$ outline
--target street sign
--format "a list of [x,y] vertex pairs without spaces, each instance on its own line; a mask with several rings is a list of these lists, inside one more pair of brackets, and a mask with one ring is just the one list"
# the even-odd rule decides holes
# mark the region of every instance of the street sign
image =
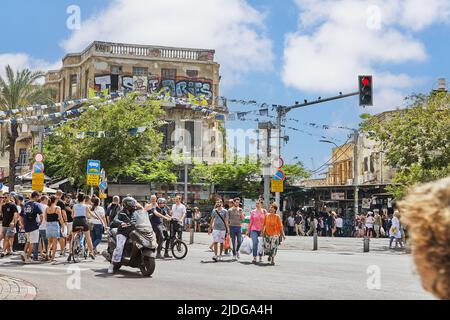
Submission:
[[272,160],[272,166],[277,169],[281,169],[284,165],[284,160],[280,157],[278,157]]
[[101,190],[106,190],[107,186],[107,183],[105,181],[101,181],[103,182],[100,182],[99,187]]
[[100,181],[100,176],[95,174],[88,174],[87,177],[87,185],[89,186],[93,186],[97,187],[99,185]]
[[37,173],[33,172],[32,175],[32,190],[37,191],[43,191],[44,189],[44,173]]
[[36,173],[43,173],[44,171],[44,166],[42,162],[35,162],[33,165],[33,172]]
[[100,191],[99,196],[100,199],[106,199],[107,198],[107,194],[104,193]]
[[3,190],[3,183],[0,183],[0,192],[1,190],[2,188]]
[[87,165],[87,174],[90,175],[95,175],[100,176],[101,169],[100,166],[100,161],[98,160],[88,160]]
[[36,153],[34,157],[35,162],[42,162],[44,158],[42,153]]
[[283,180],[279,180],[271,179],[271,192],[283,192],[284,190],[284,182]]
[[273,177],[273,180],[285,180],[285,178],[286,178],[284,173],[280,168],[275,174]]

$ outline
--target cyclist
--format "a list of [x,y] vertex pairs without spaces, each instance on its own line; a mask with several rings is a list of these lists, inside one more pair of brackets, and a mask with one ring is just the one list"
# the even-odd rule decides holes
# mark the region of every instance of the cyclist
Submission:
[[150,219],[153,229],[156,234],[157,240],[158,245],[156,258],[162,258],[161,254],[162,246],[165,241],[165,251],[164,258],[170,258],[168,251],[170,242],[169,235],[166,228],[163,223],[163,219],[170,221],[171,219],[168,214],[168,210],[166,206],[166,198],[159,198],[157,201],[157,206],[150,209],[148,212],[150,215]]
[[108,269],[108,273],[114,273],[114,263],[120,262],[122,258],[123,249],[130,232],[133,230],[135,222],[135,217],[133,216],[133,212],[140,207],[135,199],[129,196],[128,196],[123,199],[122,204],[122,209],[116,216],[113,222],[111,223],[110,228],[118,228],[117,232],[116,241],[116,246],[112,255],[111,263]]
[[[72,233],[71,237],[73,240],[73,233],[77,231],[76,228],[81,226],[86,240],[89,252],[89,256],[93,259],[95,259],[93,247],[91,239],[90,234],[89,226],[87,222],[90,217],[90,211],[88,207],[85,203],[86,197],[83,193],[79,193],[77,197],[78,203],[73,206],[72,215],[73,219],[72,228]],[[72,257],[72,240],[69,244],[69,256],[67,260],[70,261]]]

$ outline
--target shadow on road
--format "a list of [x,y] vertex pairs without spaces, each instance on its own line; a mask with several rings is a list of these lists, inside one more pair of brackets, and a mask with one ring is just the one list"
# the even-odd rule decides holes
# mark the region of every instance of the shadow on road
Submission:
[[212,264],[219,263],[227,263],[234,262],[237,260],[223,260],[219,261],[209,260],[201,260],[200,262],[205,264],[214,263]]
[[269,263],[256,262],[255,264],[251,262],[245,261],[241,262],[241,261],[238,263],[245,265],[255,265],[260,267],[264,267],[273,266]]
[[138,279],[149,278],[153,278],[151,277],[145,277],[138,271],[136,271],[120,270],[112,274],[107,273],[107,268],[103,269],[92,270],[97,273],[94,277],[105,278],[113,278],[111,277],[118,278],[135,279],[140,278]]

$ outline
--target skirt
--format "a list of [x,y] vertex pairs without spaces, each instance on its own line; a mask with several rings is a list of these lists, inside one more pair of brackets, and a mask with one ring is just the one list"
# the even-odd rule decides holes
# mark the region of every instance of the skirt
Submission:
[[264,253],[269,256],[272,257],[276,255],[277,254],[277,250],[280,243],[280,236],[269,236],[265,235],[263,236],[264,248]]
[[59,238],[60,236],[60,227],[58,222],[47,222],[47,231],[46,229],[47,238]]

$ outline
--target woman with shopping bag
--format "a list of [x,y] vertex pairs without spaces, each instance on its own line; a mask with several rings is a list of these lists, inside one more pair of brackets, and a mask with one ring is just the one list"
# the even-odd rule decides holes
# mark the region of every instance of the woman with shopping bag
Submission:
[[277,213],[278,207],[276,203],[272,203],[270,207],[269,212],[265,217],[265,219],[262,231],[263,237],[264,247],[264,251],[268,256],[268,260],[272,266],[276,263],[274,260],[277,253],[277,249],[282,239],[285,240],[285,235],[283,229],[282,222],[280,217]]
[[[256,209],[252,210],[250,216],[250,220],[247,232],[247,234],[251,237],[253,245],[253,259],[252,263],[256,264],[256,258],[258,254],[258,246],[259,242],[258,237],[261,237],[262,229],[264,224],[265,216],[267,212],[262,206],[262,201],[260,198],[256,203]],[[262,254],[259,254],[259,262],[262,262]]]

